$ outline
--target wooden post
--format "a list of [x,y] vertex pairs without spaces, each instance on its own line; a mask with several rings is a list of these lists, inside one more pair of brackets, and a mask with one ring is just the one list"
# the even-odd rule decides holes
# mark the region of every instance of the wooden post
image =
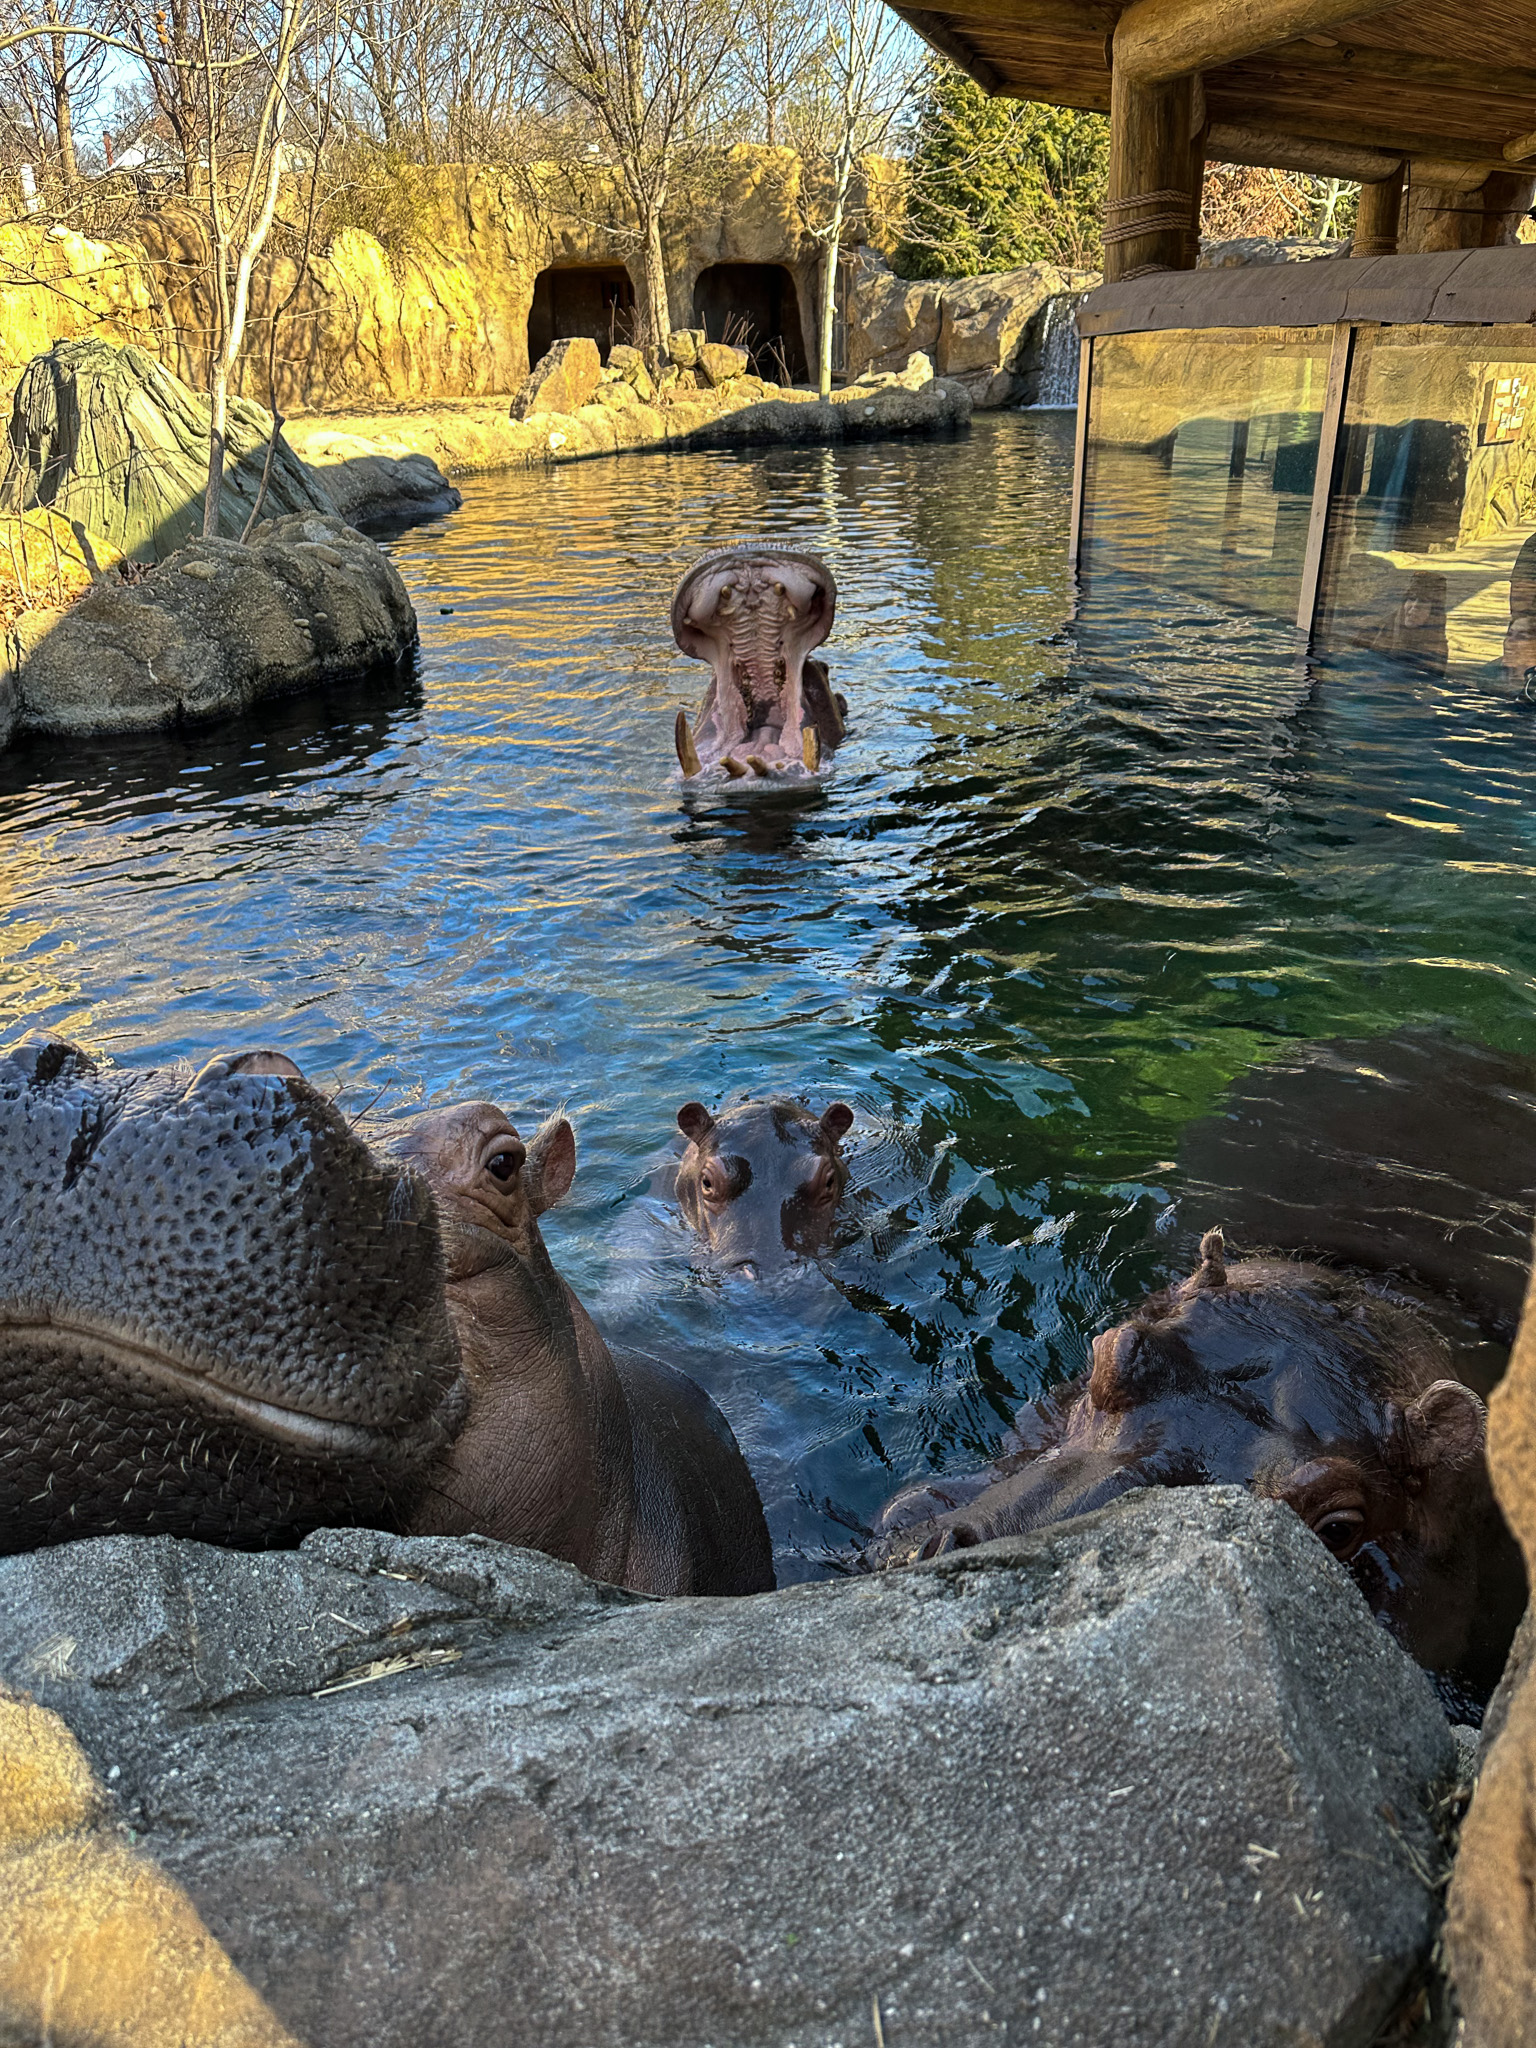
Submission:
[[1484,212],[1482,189],[1488,175],[1486,166],[1415,158],[1410,163],[1406,201],[1403,209],[1399,235],[1399,253],[1418,254],[1477,248],[1483,244]]
[[1353,244],[1353,255],[1358,258],[1391,255],[1397,251],[1404,178],[1402,165],[1387,179],[1361,185],[1357,222]]
[[1482,247],[1511,245],[1516,243],[1521,222],[1530,210],[1536,190],[1536,178],[1528,171],[1495,172],[1490,175],[1482,189],[1483,213]]
[[1195,267],[1191,246],[1195,201],[1191,186],[1194,164],[1203,161],[1191,143],[1192,81],[1189,77],[1146,87],[1123,75],[1117,64],[1111,79],[1111,148],[1104,239],[1106,282],[1122,280],[1159,270],[1178,270]]

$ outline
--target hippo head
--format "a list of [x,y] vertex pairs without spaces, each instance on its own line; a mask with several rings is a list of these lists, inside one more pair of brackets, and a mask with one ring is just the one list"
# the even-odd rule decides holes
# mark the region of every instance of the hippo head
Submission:
[[766,779],[813,775],[844,734],[842,701],[829,690],[825,666],[806,657],[827,638],[835,616],[836,586],[830,569],[818,557],[770,543],[716,550],[695,564],[678,585],[670,614],[674,639],[684,652],[711,664],[711,682],[693,734],[683,713],[678,714],[675,743],[685,777],[720,768],[727,776]]
[[839,1144],[853,1123],[853,1111],[843,1102],[833,1102],[819,1118],[802,1104],[778,1099],[748,1101],[713,1116],[698,1102],[683,1104],[676,1119],[688,1143],[676,1176],[676,1195],[683,1214],[721,1264],[753,1279],[798,1257],[827,1250],[849,1172]]
[[431,1195],[409,1171],[376,1157],[285,1057],[257,1050],[146,1071],[102,1069],[73,1045],[32,1039],[0,1055],[0,1546],[11,1552],[102,1532],[168,1533],[252,1548],[292,1542],[327,1522],[400,1526],[463,1417],[467,1394],[445,1301],[442,1245]]
[[903,1563],[1086,1513],[1136,1486],[1235,1483],[1288,1503],[1353,1575],[1372,1608],[1421,1663],[1484,1696],[1495,1682],[1525,1594],[1516,1557],[1492,1498],[1484,1457],[1484,1404],[1450,1373],[1448,1348],[1408,1304],[1317,1266],[1265,1259],[1228,1264],[1220,1232],[1209,1232],[1194,1275],[1148,1300],[1134,1317],[1096,1338],[1089,1374],[1051,1416],[1037,1416],[1028,1442],[985,1480],[914,1487],[891,1503],[882,1518],[879,1562]]

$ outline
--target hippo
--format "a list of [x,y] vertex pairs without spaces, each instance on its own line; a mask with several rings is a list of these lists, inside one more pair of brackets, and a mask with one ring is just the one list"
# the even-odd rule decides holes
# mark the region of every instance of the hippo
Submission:
[[104,1069],[70,1043],[36,1037],[0,1053],[0,1550],[13,1553],[73,1538],[120,1532],[171,1534],[244,1548],[290,1545],[325,1523],[401,1526],[467,1416],[468,1394],[444,1289],[441,1241],[431,1191],[403,1165],[377,1157],[288,1059],[250,1050],[142,1071]]
[[1524,1569],[1492,1496],[1484,1454],[1485,1410],[1477,1394],[1449,1375],[1447,1343],[1409,1303],[1335,1270],[1283,1259],[1228,1260],[1223,1234],[1212,1230],[1201,1241],[1199,1266],[1189,1278],[1150,1297],[1133,1317],[1095,1338],[1087,1379],[1021,1417],[1012,1448],[985,1474],[909,1486],[883,1509],[868,1562],[886,1568],[1082,1515],[1139,1486],[1235,1483],[1289,1503],[1354,1578],[1374,1612],[1433,1677],[1452,1711],[1474,1719],[1496,1683],[1525,1599]]
[[536,1547],[643,1592],[752,1591],[773,1583],[768,1536],[755,1486],[725,1422],[696,1384],[657,1360],[614,1357],[547,1259],[536,1217],[570,1185],[575,1141],[563,1120],[541,1132],[531,1159],[501,1111],[480,1103],[419,1118],[391,1142],[365,1140],[281,1053],[248,1050],[140,1071],[105,1069],[69,1043],[35,1039],[0,1054],[0,1552],[108,1533],[168,1534],[249,1549],[291,1545],[322,1525],[367,1525],[405,1533],[468,1529]]
[[777,1098],[742,1102],[713,1116],[700,1102],[686,1102],[677,1112],[677,1124],[688,1142],[671,1189],[685,1219],[697,1231],[719,1264],[748,1278],[757,1278],[792,1259],[827,1250],[849,1172],[839,1144],[855,1120],[850,1106],[836,1100],[819,1116],[798,1101]]
[[469,1417],[409,1525],[413,1533],[458,1534],[477,1532],[564,1558],[592,1576],[652,1594],[737,1594],[773,1588],[770,1536],[756,1487],[724,1417],[693,1380],[658,1360],[608,1345],[550,1260],[537,1220],[569,1191],[575,1171],[575,1138],[565,1118],[551,1119],[525,1145],[503,1112],[488,1102],[471,1102],[419,1117],[396,1143],[397,1155],[415,1168],[436,1199],[446,1250],[447,1290],[471,1391]]
[[678,711],[673,739],[684,779],[716,772],[732,780],[792,782],[815,778],[845,733],[846,699],[831,690],[825,664],[807,657],[828,635],[835,615],[836,585],[829,567],[816,556],[769,542],[715,550],[693,565],[676,588],[670,615],[675,641],[684,652],[711,664],[712,676],[693,732],[685,711]]

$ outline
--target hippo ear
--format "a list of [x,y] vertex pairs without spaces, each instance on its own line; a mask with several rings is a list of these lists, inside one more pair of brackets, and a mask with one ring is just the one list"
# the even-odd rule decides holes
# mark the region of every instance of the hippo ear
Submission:
[[825,1111],[820,1120],[820,1129],[834,1144],[850,1129],[854,1121],[854,1113],[850,1106],[840,1101],[834,1101]]
[[532,1214],[537,1218],[565,1198],[573,1182],[576,1163],[576,1150],[573,1129],[564,1117],[556,1116],[545,1122],[529,1141],[524,1169],[524,1185]]
[[692,1144],[701,1142],[714,1127],[714,1119],[700,1102],[687,1102],[678,1109],[676,1120],[679,1127]]
[[1452,1379],[1438,1379],[1420,1393],[1404,1410],[1403,1420],[1410,1458],[1416,1468],[1461,1469],[1480,1461],[1485,1453],[1486,1409],[1480,1398],[1468,1387]]
[[188,1093],[195,1093],[231,1076],[272,1077],[291,1079],[303,1079],[300,1068],[281,1053],[268,1049],[254,1049],[246,1052],[217,1055],[208,1061],[191,1082]]
[[1200,1242],[1200,1264],[1194,1273],[1176,1289],[1176,1299],[1185,1300],[1201,1291],[1223,1287],[1226,1283],[1226,1249],[1222,1230],[1218,1227],[1205,1233]]

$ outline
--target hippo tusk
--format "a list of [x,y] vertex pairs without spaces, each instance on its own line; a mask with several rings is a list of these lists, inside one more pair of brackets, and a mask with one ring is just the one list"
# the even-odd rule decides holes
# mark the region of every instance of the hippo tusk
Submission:
[[772,772],[770,768],[760,755],[754,754],[747,757],[748,764],[756,776],[766,779],[770,777]]
[[701,774],[701,764],[689,726],[685,710],[679,710],[676,718],[674,735],[676,752],[684,776],[691,778]]
[[813,726],[807,726],[802,732],[802,760],[807,771],[814,774],[820,769],[820,744],[817,729]]
[[733,755],[727,754],[723,759],[722,765],[731,779],[740,779],[746,775],[747,771]]

